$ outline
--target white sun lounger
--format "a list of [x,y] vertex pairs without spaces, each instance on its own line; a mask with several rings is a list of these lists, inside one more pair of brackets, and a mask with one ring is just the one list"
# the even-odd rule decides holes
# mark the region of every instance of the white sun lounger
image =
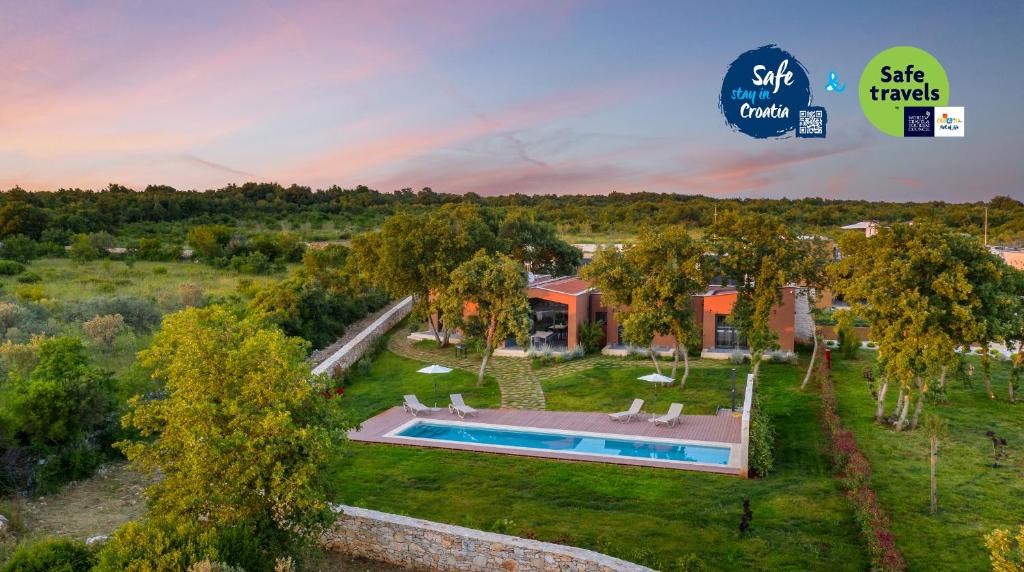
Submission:
[[626,422],[638,418],[642,407],[644,403],[644,399],[634,399],[630,408],[626,411],[608,414],[612,420]]
[[429,407],[422,404],[415,395],[405,395],[404,398],[403,408],[414,416],[416,416],[421,413],[428,414],[439,410],[439,408]]
[[464,418],[468,415],[477,415],[479,411],[465,404],[464,400],[461,394],[451,394],[450,396],[451,402],[448,407],[451,414],[457,414],[460,418]]
[[669,408],[668,412],[662,416],[651,418],[649,421],[656,424],[675,425],[680,421],[681,413],[684,405],[680,403],[672,403]]

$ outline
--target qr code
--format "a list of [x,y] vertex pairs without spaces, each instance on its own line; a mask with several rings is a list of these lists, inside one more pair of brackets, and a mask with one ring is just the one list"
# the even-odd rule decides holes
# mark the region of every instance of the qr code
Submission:
[[824,131],[823,110],[799,110],[799,123],[798,134],[802,136],[815,135],[823,135]]

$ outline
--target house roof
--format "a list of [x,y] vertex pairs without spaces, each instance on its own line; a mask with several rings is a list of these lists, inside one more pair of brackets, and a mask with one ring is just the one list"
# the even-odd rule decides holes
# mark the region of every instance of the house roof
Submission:
[[530,284],[530,288],[534,288],[571,295],[579,295],[588,291],[592,288],[591,283],[574,276],[556,278],[546,281]]
[[861,222],[854,223],[840,227],[845,230],[864,230],[878,225],[878,223],[873,221],[859,221]]

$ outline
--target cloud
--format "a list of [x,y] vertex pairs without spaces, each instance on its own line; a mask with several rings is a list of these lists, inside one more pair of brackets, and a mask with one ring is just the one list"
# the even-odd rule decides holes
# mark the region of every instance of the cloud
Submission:
[[819,141],[809,142],[793,141],[773,142],[774,148],[754,153],[743,153],[732,150],[720,150],[713,153],[703,153],[697,159],[703,166],[693,170],[684,170],[680,172],[656,173],[647,179],[653,190],[670,190],[676,192],[723,194],[749,193],[763,190],[789,176],[791,168],[835,156],[857,152],[867,147],[867,142],[849,142],[822,146]]
[[258,176],[250,172],[239,170],[217,163],[210,161],[188,154],[183,154],[179,156],[183,160],[197,164],[203,167],[209,168],[223,173],[232,174],[257,179]]

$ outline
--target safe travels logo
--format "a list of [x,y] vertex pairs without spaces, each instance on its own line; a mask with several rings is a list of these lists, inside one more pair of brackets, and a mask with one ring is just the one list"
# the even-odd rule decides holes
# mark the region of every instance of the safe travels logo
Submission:
[[823,107],[812,107],[811,85],[806,68],[791,54],[775,45],[766,45],[743,53],[729,66],[724,77],[719,100],[719,108],[731,129],[759,139],[783,138],[795,133],[797,137],[811,137],[822,138],[826,136],[827,113]]
[[949,81],[944,69],[937,59],[924,50],[909,46],[898,46],[884,50],[872,58],[862,72],[859,85],[859,101],[864,114],[873,125],[883,132],[896,137],[962,137],[964,133],[964,107],[949,107]]

